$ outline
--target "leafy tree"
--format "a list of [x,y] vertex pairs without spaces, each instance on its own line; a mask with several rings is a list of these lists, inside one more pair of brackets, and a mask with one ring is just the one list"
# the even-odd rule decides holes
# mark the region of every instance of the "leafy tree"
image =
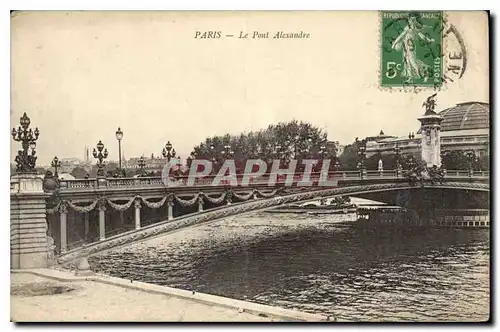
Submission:
[[357,152],[358,148],[356,142],[353,143],[346,146],[345,145],[344,152],[339,157],[339,161],[342,170],[349,171],[357,170],[357,164],[359,160],[358,154]]
[[490,159],[488,155],[485,155],[478,158],[477,169],[475,170],[484,171],[489,171],[490,169]]
[[468,164],[468,160],[463,151],[450,151],[443,153],[441,156],[442,164],[445,169],[452,170],[466,170],[469,168]]
[[82,167],[76,167],[69,173],[77,179],[82,179],[86,177],[87,171]]
[[422,160],[421,155],[405,154],[400,157],[400,162],[401,166],[404,170],[408,170],[412,169],[416,167],[420,167],[422,170],[425,165],[426,165],[424,161]]
[[110,162],[105,165],[106,170],[115,171],[113,170],[118,169],[118,163],[114,162]]
[[38,175],[39,174],[45,174],[47,170],[43,167],[35,167],[35,169]]
[[284,160],[295,159],[299,160],[309,158],[318,158],[320,155],[321,147],[326,145],[327,133],[309,123],[295,120],[288,122],[281,122],[275,125],[270,125],[265,129],[254,132],[244,133],[237,135],[226,134],[222,136],[215,136],[207,138],[205,141],[194,147],[193,154],[194,158],[210,160],[215,163],[215,168],[220,167],[225,159],[232,158],[235,160],[238,171],[243,171],[247,159],[255,159],[259,158],[270,163],[274,159],[280,159]]
[[474,157],[471,161],[467,155],[467,151],[448,151],[441,154],[442,164],[443,168],[450,170],[469,170],[469,162],[473,170],[480,170],[485,171],[489,170],[489,162],[490,164],[489,156],[485,155],[486,156],[477,157],[474,153]]
[[380,158],[382,161],[384,170],[392,170],[396,169],[397,165],[397,159],[395,154],[383,154],[377,153],[366,159],[365,164],[366,169],[369,170],[378,170],[379,162]]

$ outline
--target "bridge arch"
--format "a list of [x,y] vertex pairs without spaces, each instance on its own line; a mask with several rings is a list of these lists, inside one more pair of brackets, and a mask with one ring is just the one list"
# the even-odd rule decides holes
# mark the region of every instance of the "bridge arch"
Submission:
[[[56,260],[56,264],[65,264],[70,263],[80,258],[95,255],[110,250],[129,245],[187,227],[213,221],[231,216],[262,211],[279,205],[312,201],[324,197],[329,197],[399,190],[406,190],[416,188],[406,183],[397,183],[369,184],[321,189],[302,188],[295,192],[279,194],[274,197],[250,200],[220,207],[179,217],[173,220],[165,220],[143,228],[122,233],[99,242],[88,244],[61,254]],[[489,185],[485,183],[461,182],[446,182],[442,184],[424,184],[420,188],[435,189],[467,190],[489,192]]]

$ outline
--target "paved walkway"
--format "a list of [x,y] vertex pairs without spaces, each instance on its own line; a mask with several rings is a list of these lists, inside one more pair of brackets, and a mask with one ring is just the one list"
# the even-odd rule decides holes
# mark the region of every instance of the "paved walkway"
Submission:
[[[279,321],[279,319],[273,319],[228,308],[205,304],[176,297],[159,294],[153,294],[138,290],[129,289],[118,286],[92,281],[79,281],[63,282],[30,274],[11,273],[11,321],[18,322],[24,322],[101,321],[143,321],[184,321],[189,322],[210,321],[214,322],[229,321]],[[41,291],[51,289],[58,291],[63,291],[68,288],[74,290],[53,295],[34,295]]]
[[325,321],[330,319],[324,316],[233,299],[168,287],[117,278],[105,275],[77,276],[72,272],[65,270],[43,269],[18,271],[11,271],[11,321],[18,322],[141,322],[261,322],[284,321]]

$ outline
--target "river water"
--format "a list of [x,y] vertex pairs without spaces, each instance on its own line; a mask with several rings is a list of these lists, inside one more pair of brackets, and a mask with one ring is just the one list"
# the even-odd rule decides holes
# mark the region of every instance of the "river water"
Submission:
[[335,223],[340,216],[330,215],[319,216],[263,213],[238,216],[183,230],[91,258],[90,263],[94,269],[114,276],[288,308],[334,316],[340,321],[483,321],[489,319],[489,229],[398,229],[386,226],[374,228],[346,227]]

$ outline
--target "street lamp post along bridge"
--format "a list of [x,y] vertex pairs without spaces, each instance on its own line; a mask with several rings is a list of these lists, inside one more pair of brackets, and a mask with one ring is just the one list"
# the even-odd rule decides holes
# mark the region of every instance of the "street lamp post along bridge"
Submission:
[[119,176],[123,176],[122,165],[122,158],[121,145],[121,141],[123,138],[123,132],[119,126],[115,134],[118,141],[119,153],[119,167],[118,174]]
[[59,160],[57,156],[55,156],[51,162],[51,165],[54,169],[54,176],[57,180],[58,176],[58,170],[61,166],[62,165],[60,160]]
[[145,174],[144,168],[145,168],[147,164],[144,158],[144,156],[141,156],[139,160],[138,161],[138,166],[140,169],[140,175],[142,178]]
[[23,115],[20,119],[20,125],[17,129],[13,128],[11,133],[14,140],[20,142],[21,142],[22,150],[19,150],[17,156],[15,157],[16,167],[16,173],[36,173],[35,167],[37,158],[35,149],[36,147],[36,142],[39,136],[39,131],[37,126],[34,131],[29,127],[31,122],[30,118],[27,115],[25,111]]
[[97,150],[94,147],[93,152],[93,157],[97,159],[97,163],[96,163],[98,168],[97,173],[97,177],[100,178],[105,178],[106,174],[105,173],[105,162],[104,160],[108,157],[108,153],[107,149],[104,148],[104,144],[103,144],[100,139],[96,146]]
[[174,147],[173,149],[173,146],[169,140],[166,144],[162,151],[162,153],[163,157],[167,159],[167,160],[169,163],[171,159],[176,157],[176,152]]

